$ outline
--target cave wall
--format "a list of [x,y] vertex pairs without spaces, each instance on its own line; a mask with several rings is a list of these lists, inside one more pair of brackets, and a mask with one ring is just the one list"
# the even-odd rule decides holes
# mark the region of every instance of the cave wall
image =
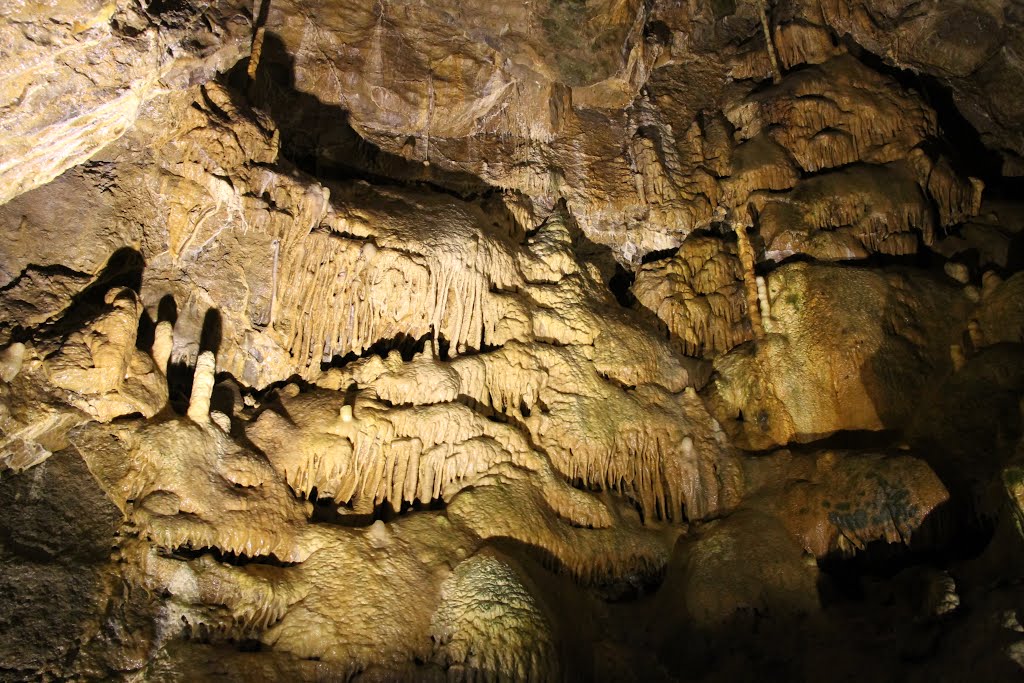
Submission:
[[1024,206],[1020,200],[1020,8],[1016,2],[540,0],[534,3],[263,0],[70,0],[45,6],[17,1],[0,10],[0,237],[0,551],[5,588],[0,678],[175,680],[843,680],[977,676],[1010,681],[1023,665],[1021,559],[1024,352]]

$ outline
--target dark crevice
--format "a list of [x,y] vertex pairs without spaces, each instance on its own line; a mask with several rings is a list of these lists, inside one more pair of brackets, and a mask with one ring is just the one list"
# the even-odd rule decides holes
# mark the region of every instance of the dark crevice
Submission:
[[630,385],[623,382],[617,378],[612,376],[605,372],[599,372],[598,374],[601,379],[610,384],[624,391],[624,392],[635,391],[636,387],[635,385]]
[[164,552],[165,555],[178,560],[189,561],[198,559],[206,555],[210,555],[218,562],[240,567],[252,564],[280,567],[290,567],[295,566],[299,563],[282,561],[272,554],[258,555],[248,555],[225,551],[215,547],[202,547],[194,548],[187,544]]
[[615,272],[609,281],[608,286],[620,306],[627,308],[632,308],[636,301],[635,297],[630,289],[635,279],[635,274],[627,270],[620,264],[616,264]]
[[[828,267],[840,267],[883,270],[890,268],[909,268],[927,270],[932,270],[938,273],[942,273],[942,268],[947,259],[943,256],[927,248],[921,248],[921,244],[914,254],[895,255],[876,252],[863,259],[851,259],[827,262]],[[789,264],[801,262],[810,263],[821,263],[811,256],[803,253],[796,253],[777,261],[766,259],[759,261],[756,265],[757,275],[766,275]]]
[[[894,450],[901,444],[902,434],[896,430],[846,430],[826,435],[821,438],[800,443],[791,443],[785,446],[785,450],[800,454],[810,454],[828,450],[851,451],[875,451]],[[762,451],[745,451],[747,455],[756,456],[770,455],[778,451],[778,447],[772,447]],[[743,421],[742,411],[736,421]]]
[[978,513],[969,498],[953,491],[951,499],[931,512],[906,542],[889,543],[881,539],[870,542],[851,553],[834,552],[819,560],[818,565],[822,573],[821,596],[824,604],[847,601],[860,601],[865,599],[865,582],[892,579],[902,572],[924,568],[940,570],[956,567],[979,557],[987,550],[995,534],[996,520]]
[[334,525],[346,527],[367,527],[378,521],[389,523],[401,516],[415,512],[440,512],[445,510],[447,504],[440,497],[426,502],[418,501],[399,501],[397,509],[391,500],[372,505],[372,510],[365,512],[356,510],[362,507],[356,500],[339,504],[332,496],[322,495],[315,486],[306,499],[314,505],[310,519],[312,523]]
[[[680,246],[668,249],[651,251],[644,255],[641,260],[641,264],[647,264],[658,261],[672,258],[679,252]],[[689,239],[696,232],[692,232],[687,235],[687,239]]]
[[621,565],[631,565],[630,569],[615,568],[617,571],[596,571],[588,575],[576,575],[557,555],[545,548],[510,537],[494,537],[489,540],[489,545],[512,557],[529,557],[547,570],[557,574],[572,576],[581,584],[593,590],[602,599],[609,602],[623,602],[637,599],[655,592],[663,582],[666,574],[666,567],[662,565],[653,566],[646,558],[634,556],[624,560]]
[[[426,342],[433,338],[433,333],[427,333],[416,338],[403,332],[391,338],[378,340],[360,353],[351,352],[342,356],[334,356],[329,363],[321,363],[321,370],[325,371],[331,368],[342,368],[353,362],[375,355],[385,358],[393,351],[398,351],[405,363],[411,361],[416,354],[423,352]],[[439,335],[435,352],[440,360],[447,360],[450,343],[443,335]]]
[[334,356],[329,362],[321,363],[321,370],[326,371],[332,368],[342,368],[356,361],[376,355],[386,359],[391,352],[398,351],[404,362],[410,362],[418,354],[423,352],[427,342],[433,341],[435,357],[444,363],[454,359],[488,353],[501,349],[499,345],[480,343],[477,348],[467,348],[455,356],[451,356],[451,342],[443,335],[437,335],[436,340],[432,331],[417,337],[402,333],[390,338],[379,340],[359,353],[351,352],[342,356]]

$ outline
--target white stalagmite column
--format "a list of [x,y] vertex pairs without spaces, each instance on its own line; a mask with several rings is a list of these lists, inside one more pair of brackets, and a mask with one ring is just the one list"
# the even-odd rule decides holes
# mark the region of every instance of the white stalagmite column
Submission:
[[276,239],[272,242],[273,260],[270,309],[268,315],[268,326],[273,330],[275,317],[277,306],[277,294],[278,272],[280,253],[280,240]]
[[758,297],[763,328],[766,333],[771,332],[770,326],[771,324],[771,305],[766,281],[763,276],[756,276],[756,281]]
[[199,355],[195,369],[191,395],[187,414],[190,419],[198,423],[209,423],[210,404],[214,383],[215,367],[216,363],[214,354],[208,350]]
[[152,351],[152,355],[158,370],[166,376],[173,345],[173,325],[168,321],[161,321],[156,326]]
[[761,339],[764,335],[758,292],[757,278],[755,271],[755,255],[744,225],[739,222],[734,222],[733,227],[737,237],[738,256],[740,261],[748,312],[753,333],[755,339]]

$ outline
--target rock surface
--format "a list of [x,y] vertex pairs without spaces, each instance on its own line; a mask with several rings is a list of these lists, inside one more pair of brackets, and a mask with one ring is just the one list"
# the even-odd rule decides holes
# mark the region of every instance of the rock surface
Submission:
[[1013,679],[1021,667],[1024,380],[1024,206],[1020,202],[1020,6],[1010,1],[799,0],[449,2],[262,0],[70,0],[42,5],[16,1],[0,11],[0,239],[0,603],[0,679],[153,680],[888,680]]
[[0,94],[0,128],[5,136],[0,151],[0,204],[55,178],[66,169],[82,163],[128,130],[149,101],[208,79],[247,55],[252,24],[246,3],[228,0],[209,3],[141,3],[128,0],[68,0],[53,7],[18,1],[9,4],[0,14],[0,66],[6,75]]

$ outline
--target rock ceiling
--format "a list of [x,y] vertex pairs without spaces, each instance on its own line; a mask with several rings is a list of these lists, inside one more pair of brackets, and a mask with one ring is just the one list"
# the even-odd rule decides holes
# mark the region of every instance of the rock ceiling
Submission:
[[526,2],[365,0],[13,0],[0,9],[0,493],[0,680],[863,680],[1014,680],[1024,666],[1024,273],[1024,5],[1017,0],[530,0]]

